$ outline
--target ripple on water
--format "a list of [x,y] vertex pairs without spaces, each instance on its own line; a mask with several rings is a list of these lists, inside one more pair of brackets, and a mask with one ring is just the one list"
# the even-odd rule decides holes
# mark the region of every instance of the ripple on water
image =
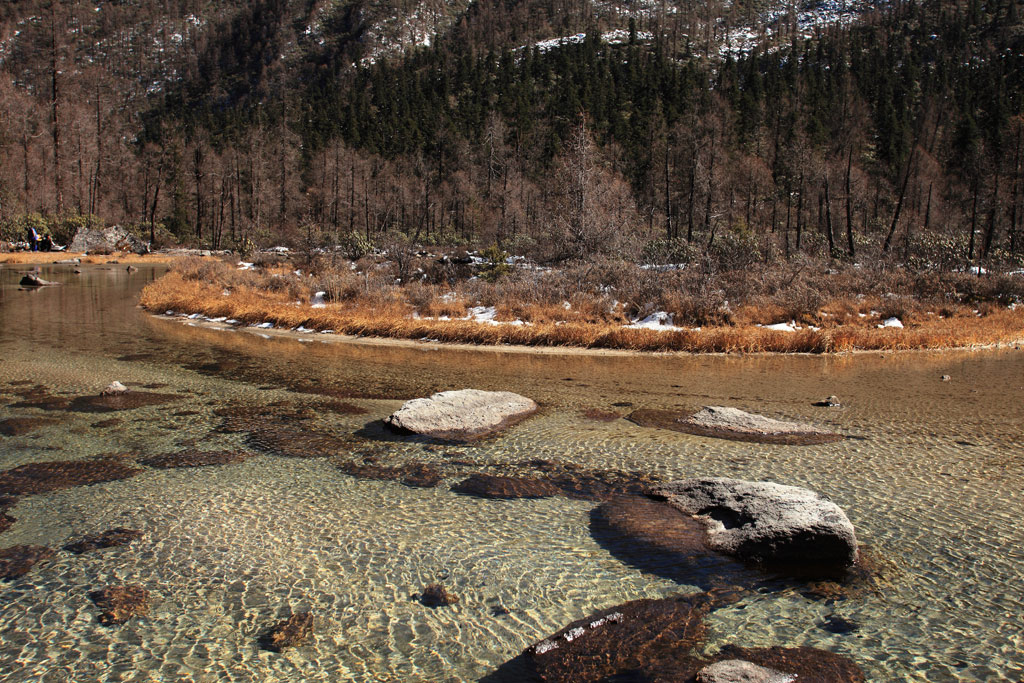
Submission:
[[[447,487],[474,471],[524,476],[514,464],[533,460],[642,473],[664,480],[694,476],[729,476],[806,486],[826,494],[847,511],[859,534],[887,563],[877,591],[837,600],[810,599],[797,589],[748,596],[707,616],[709,654],[728,642],[743,646],[806,645],[843,653],[865,669],[870,680],[975,681],[1024,679],[1020,615],[1024,610],[1024,544],[1020,410],[1024,361],[1012,352],[836,358],[571,358],[303,345],[174,327],[142,318],[109,273],[115,287],[37,293],[60,303],[66,326],[31,313],[0,272],[0,418],[57,420],[0,438],[0,472],[45,462],[92,461],[114,453],[130,464],[175,453],[200,465],[217,453],[256,453],[241,462],[161,469],[147,466],[130,478],[19,495],[1,505],[15,521],[0,536],[0,546],[33,545],[55,549],[54,558],[0,588],[0,668],[7,680],[386,681],[463,681],[481,677],[534,642],[588,614],[626,601],[696,590],[669,572],[647,572],[607,551],[590,534],[593,503],[559,496],[535,500],[485,500],[453,494]],[[455,448],[380,437],[368,427],[400,406],[399,398],[462,386],[513,390],[542,402],[543,411],[503,436]],[[808,422],[852,437],[837,443],[798,447],[739,443],[645,428],[606,414],[643,409],[683,410],[725,404],[781,419]],[[180,398],[168,404],[133,406],[111,417],[67,410],[76,396],[95,395],[114,378]],[[347,476],[334,463],[337,455],[386,468],[426,463],[446,478],[439,487],[422,489]],[[88,593],[114,585],[144,587],[150,594],[150,613],[108,629]],[[313,642],[278,654],[259,650],[257,639],[273,624],[306,609],[317,619]],[[145,532],[134,544],[76,555],[61,549],[66,543],[119,527]],[[438,580],[461,598],[455,605],[430,610],[410,597]],[[842,410],[815,409],[810,402],[834,393]],[[98,304],[78,291],[118,292]],[[331,458],[279,457],[314,453]],[[847,622],[856,629],[822,627]]]

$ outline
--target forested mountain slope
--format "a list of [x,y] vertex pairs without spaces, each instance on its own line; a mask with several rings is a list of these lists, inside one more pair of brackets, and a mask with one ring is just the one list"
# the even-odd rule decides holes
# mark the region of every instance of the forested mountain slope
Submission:
[[53,229],[79,222],[78,213],[136,225],[158,238],[219,247],[258,242],[410,241],[490,244],[555,262],[607,252],[644,260],[765,259],[810,252],[836,258],[894,257],[921,266],[963,264],[980,257],[1009,261],[1020,251],[1023,42],[1020,4],[1012,0],[802,4],[500,0],[411,2],[306,0],[81,2],[73,0],[19,0],[0,7],[0,217],[11,234],[27,211],[65,217]]

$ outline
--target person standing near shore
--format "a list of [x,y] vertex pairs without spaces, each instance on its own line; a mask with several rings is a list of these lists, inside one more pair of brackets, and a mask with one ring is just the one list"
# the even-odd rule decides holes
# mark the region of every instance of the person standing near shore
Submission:
[[32,251],[39,251],[39,238],[38,234],[36,230],[33,226],[29,226],[27,232],[27,239],[30,245]]

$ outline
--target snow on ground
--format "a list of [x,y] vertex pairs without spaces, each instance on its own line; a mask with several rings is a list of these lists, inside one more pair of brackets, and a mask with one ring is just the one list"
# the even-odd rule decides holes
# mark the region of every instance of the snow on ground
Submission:
[[674,325],[673,315],[663,311],[657,311],[642,319],[635,320],[631,323],[623,326],[629,329],[646,329],[658,331],[683,331],[689,329]]
[[326,308],[325,298],[326,292],[320,291],[315,293],[311,301],[311,308]]
[[791,321],[787,323],[777,323],[763,326],[764,329],[776,331],[794,332],[800,329],[795,323],[795,321]]
[[878,325],[879,328],[890,328],[903,329],[904,325],[900,319],[896,317],[891,317],[885,320],[884,320],[882,324]]

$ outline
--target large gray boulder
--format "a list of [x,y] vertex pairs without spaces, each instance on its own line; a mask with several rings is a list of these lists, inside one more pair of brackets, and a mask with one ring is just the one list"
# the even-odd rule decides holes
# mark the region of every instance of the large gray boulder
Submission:
[[765,667],[744,660],[732,659],[713,663],[700,670],[697,675],[697,683],[790,683],[797,680],[797,676]]
[[428,398],[419,398],[408,401],[397,411],[385,419],[385,423],[398,430],[435,438],[454,440],[469,440],[479,438],[495,432],[519,421],[536,412],[538,405],[530,399],[511,392],[493,392],[469,389],[436,393]]
[[150,244],[142,240],[119,226],[113,226],[103,229],[79,228],[67,251],[75,253],[91,253],[110,254],[116,252],[128,252],[138,254],[144,254],[150,251]]
[[755,482],[724,478],[695,478],[658,485],[649,492],[704,525],[704,543],[712,550],[762,564],[805,567],[809,571],[824,567],[848,567],[857,560],[857,542],[853,526],[841,508],[818,494],[807,489],[770,482]]

